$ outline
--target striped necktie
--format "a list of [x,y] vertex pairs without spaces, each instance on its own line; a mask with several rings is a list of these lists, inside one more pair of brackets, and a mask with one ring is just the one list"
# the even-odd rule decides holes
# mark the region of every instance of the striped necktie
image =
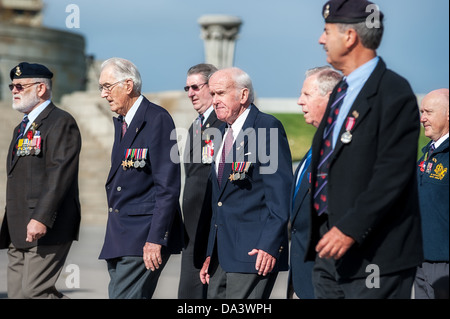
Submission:
[[344,79],[339,85],[335,99],[331,106],[329,115],[324,132],[320,154],[319,164],[317,168],[317,176],[314,195],[314,208],[319,216],[326,212],[328,206],[327,189],[329,164],[329,160],[333,152],[332,139],[334,126],[345,96],[347,92],[348,85]]
[[29,120],[27,115],[25,114],[23,117],[22,121],[19,126],[18,135],[16,139],[12,154],[12,159],[13,159],[17,151],[18,147],[18,142],[24,135],[26,126],[27,126]]

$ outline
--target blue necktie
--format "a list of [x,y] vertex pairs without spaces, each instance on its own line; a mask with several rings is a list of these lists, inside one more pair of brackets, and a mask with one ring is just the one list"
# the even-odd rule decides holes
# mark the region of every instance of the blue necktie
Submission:
[[294,193],[294,198],[293,196],[294,202],[298,192],[305,173],[307,171],[311,161],[312,154],[312,150],[310,149],[307,154],[306,160],[305,160],[303,168],[301,172],[298,172],[301,174],[297,182],[296,187]]
[[332,144],[333,131],[340,108],[343,103],[344,98],[347,92],[348,85],[344,79],[339,85],[335,99],[332,105],[324,132],[320,154],[319,163],[317,169],[317,177],[314,196],[314,208],[319,216],[326,212],[328,207],[327,188],[327,182],[329,166],[329,160],[334,150]]

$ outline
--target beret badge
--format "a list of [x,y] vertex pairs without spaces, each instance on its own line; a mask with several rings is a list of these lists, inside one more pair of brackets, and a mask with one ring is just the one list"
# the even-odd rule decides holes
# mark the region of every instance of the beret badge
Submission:
[[327,4],[324,11],[323,15],[325,19],[327,19],[330,13],[330,6],[331,5]]
[[15,76],[16,75],[17,76],[21,76],[22,72],[21,71],[20,66],[16,66]]

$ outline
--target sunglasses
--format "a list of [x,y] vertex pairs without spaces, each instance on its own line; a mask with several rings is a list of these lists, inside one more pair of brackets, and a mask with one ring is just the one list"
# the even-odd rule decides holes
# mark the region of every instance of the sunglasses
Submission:
[[33,82],[35,83],[23,84],[23,85],[19,83],[20,84],[12,84],[14,83],[9,84],[9,88],[12,92],[15,87],[18,91],[20,91],[24,90],[24,89],[32,86],[33,85],[43,83],[41,82]]
[[188,92],[191,87],[192,89],[192,90],[196,91],[200,90],[203,86],[207,84],[207,81],[206,83],[200,84],[196,84],[189,86],[185,86],[184,88],[185,92]]

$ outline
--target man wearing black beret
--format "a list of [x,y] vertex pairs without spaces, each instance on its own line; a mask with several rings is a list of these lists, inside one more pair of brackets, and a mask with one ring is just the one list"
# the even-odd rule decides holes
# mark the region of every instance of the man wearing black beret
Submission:
[[422,261],[422,242],[415,168],[420,127],[418,107],[415,96],[406,80],[387,68],[384,62],[376,53],[383,34],[383,15],[375,4],[365,0],[331,0],[324,5],[322,13],[325,20],[325,29],[319,41],[327,53],[327,62],[344,74],[344,79],[333,91],[322,121],[314,137],[312,150],[311,235],[307,258],[315,261],[313,279],[316,298],[410,298],[416,268]]
[[0,249],[8,249],[7,289],[9,298],[38,298],[57,299],[66,297],[54,287],[63,267],[73,240],[77,240],[80,222],[80,208],[78,186],[79,155],[81,147],[81,136],[76,122],[70,114],[56,107],[51,101],[52,81],[53,73],[44,65],[22,62],[13,68],[10,73],[13,108],[24,114],[23,120],[14,130],[7,158],[7,176],[6,209],[0,232]]

